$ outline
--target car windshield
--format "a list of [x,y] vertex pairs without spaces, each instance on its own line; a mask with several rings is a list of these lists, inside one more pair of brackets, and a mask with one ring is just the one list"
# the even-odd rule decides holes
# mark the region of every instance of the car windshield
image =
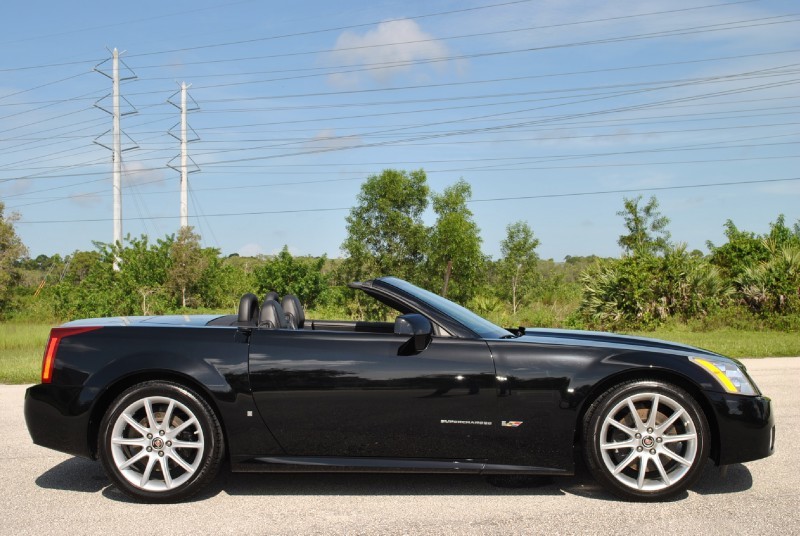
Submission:
[[506,338],[512,335],[508,330],[504,329],[481,317],[469,310],[438,295],[418,287],[403,280],[392,277],[381,278],[381,281],[415,297],[460,323],[483,338]]

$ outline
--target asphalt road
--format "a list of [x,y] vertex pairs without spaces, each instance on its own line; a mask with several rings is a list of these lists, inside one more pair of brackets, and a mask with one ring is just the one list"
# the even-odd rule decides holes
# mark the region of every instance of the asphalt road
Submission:
[[29,534],[112,534],[160,536],[187,534],[663,534],[800,534],[800,458],[793,447],[800,446],[800,358],[776,358],[744,361],[759,387],[774,400],[777,425],[777,452],[768,459],[730,466],[725,477],[710,463],[699,482],[687,494],[671,502],[654,504],[633,504],[618,501],[598,487],[585,472],[538,487],[518,489],[495,488],[478,476],[302,474],[221,474],[209,490],[188,504],[148,505],[130,502],[108,483],[100,464],[50,451],[31,444],[21,411],[25,386],[0,386],[0,533],[6,535]]

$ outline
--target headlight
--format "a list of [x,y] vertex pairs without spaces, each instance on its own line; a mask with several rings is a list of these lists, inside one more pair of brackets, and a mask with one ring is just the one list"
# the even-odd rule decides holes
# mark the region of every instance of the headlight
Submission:
[[688,357],[691,361],[705,369],[714,376],[719,383],[727,392],[746,395],[755,395],[756,391],[755,387],[737,364],[729,360],[711,357]]

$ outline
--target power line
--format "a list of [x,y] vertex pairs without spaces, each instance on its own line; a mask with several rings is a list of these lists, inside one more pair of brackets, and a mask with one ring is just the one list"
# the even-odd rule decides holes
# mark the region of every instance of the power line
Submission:
[[[382,43],[329,50],[306,51],[280,54],[263,55],[188,62],[184,62],[183,65],[203,65],[279,58],[289,56],[329,53],[413,44],[498,35],[553,28],[599,22],[607,22],[613,20],[665,14],[683,11],[679,10],[656,12],[625,16],[540,26],[501,30],[486,32],[439,37],[409,41],[402,41],[387,43]],[[363,64],[287,69],[271,71],[262,71],[247,74],[259,74],[278,73],[345,68],[371,66],[394,66],[404,64],[396,61],[370,64]],[[164,68],[166,64],[156,64],[136,67],[142,69]],[[418,61],[444,60],[458,59],[458,56],[451,57],[429,58]],[[762,20],[765,19],[748,19],[744,22]],[[779,17],[786,17],[794,15],[783,15]],[[704,9],[700,7],[687,9]],[[737,24],[741,22],[724,24]],[[222,75],[208,75],[212,76],[224,76]]]
[[[793,80],[788,82],[765,84],[731,90],[715,92],[642,104],[593,111],[568,114],[541,119],[494,126],[457,130],[441,134],[431,135],[420,135],[407,138],[402,141],[416,141],[469,134],[479,132],[488,132],[546,123],[556,118],[561,119],[574,119],[627,111],[641,110],[651,108],[668,103],[682,102],[753,91],[768,88],[774,88],[794,84],[798,80]],[[230,163],[271,159],[361,148],[385,146],[391,142],[375,142],[341,147],[333,147],[317,150],[311,150],[253,157],[247,157],[219,161],[219,163]],[[478,119],[511,115],[536,110],[605,99],[609,97],[600,97],[586,100],[562,104],[474,117],[470,119]],[[408,130],[412,128],[419,128],[456,123],[462,120],[449,120],[424,124],[417,127],[408,127],[394,128],[371,132],[366,134],[378,134]],[[353,134],[348,136],[332,136],[321,139],[326,141],[352,138]],[[297,144],[291,143],[274,145],[266,148],[274,148]],[[640,92],[651,91],[665,88],[650,88]]]
[[700,184],[679,185],[660,187],[650,187],[626,189],[608,190],[586,192],[553,194],[541,194],[524,196],[508,197],[502,197],[470,200],[471,203],[492,202],[554,198],[600,195],[626,193],[675,190],[730,186],[798,181],[800,177],[793,178],[753,180],[745,181],[734,181]]
[[[481,58],[565,48],[570,48],[648,39],[739,29],[759,26],[800,22],[799,18],[785,21],[764,22],[757,24],[734,26],[726,28],[713,28],[721,25],[711,25],[675,30],[669,32],[656,32],[649,34],[639,34],[586,41],[564,43],[560,44],[500,51],[494,51],[443,57],[411,60],[406,65],[416,65],[449,61]],[[274,78],[257,81],[235,82],[197,86],[197,90],[275,82],[346,73],[346,71],[338,73],[322,73],[290,77]],[[335,92],[336,94],[393,91],[401,89],[413,89],[432,86],[429,84],[418,86],[408,86],[401,88],[376,88]],[[261,57],[261,59],[325,53],[331,51],[323,51],[319,50],[299,53],[288,53]],[[321,95],[319,93],[297,95],[253,97],[245,100],[307,97]],[[759,21],[782,17],[795,16],[796,14],[758,19],[752,19],[731,23],[724,23],[724,25],[740,24],[744,22]],[[224,102],[223,99],[210,102]],[[331,91],[322,94],[333,94]],[[364,48],[369,48],[377,45],[372,45]],[[381,69],[386,67],[377,67]]]
[[185,17],[188,13],[193,13],[221,8],[228,8],[234,5],[253,2],[255,0],[241,0],[236,2],[228,1],[218,5],[192,9],[183,9],[179,11],[155,16],[114,23],[81,28],[44,35],[33,36],[0,43],[5,45],[48,38],[74,34],[101,29],[106,29],[123,26],[124,27],[133,24],[146,21],[162,19],[174,16],[178,16]]
[[[693,129],[683,129],[625,132],[619,132],[607,134],[602,133],[598,134],[545,136],[510,138],[483,140],[466,140],[445,142],[441,144],[474,144],[527,141],[540,141],[607,138],[620,137],[646,136],[660,134],[666,134],[687,133],[730,130],[731,126],[722,126],[718,127],[709,127]],[[777,123],[741,125],[735,125],[736,130],[796,125],[800,124],[796,121],[786,123]],[[215,143],[222,144],[250,142],[258,142],[273,141],[268,139],[213,140],[205,139],[203,145],[208,146]],[[331,164],[290,164],[289,166],[308,165],[327,166]],[[553,129],[532,129],[529,131],[542,132]],[[429,142],[423,145],[440,144],[436,142]],[[284,167],[288,165],[271,165],[275,167]],[[780,115],[785,117],[786,113],[778,113],[774,115]],[[296,140],[302,140],[306,138],[292,138]],[[516,132],[528,132],[521,129]]]
[[[370,26],[384,21],[374,21],[372,22],[326,29],[252,39],[204,45],[175,49],[142,53],[128,56],[133,57],[149,56],[212,48],[216,48],[248,43],[314,34]],[[410,20],[479,10],[529,2],[533,0],[515,0],[507,2],[448,11],[390,20]],[[95,63],[103,58],[87,60],[55,63],[33,66],[0,69],[0,72],[9,72],[45,68]],[[746,3],[744,1],[735,3]]]
[[319,30],[315,30],[272,36],[212,44],[161,51],[149,52],[132,55],[130,57],[137,57],[176,53],[177,52],[194,51],[203,49],[224,47],[293,37],[297,37],[370,26],[381,23],[390,22],[394,22],[402,20],[414,20],[433,17],[480,10],[530,2],[531,0],[514,0],[507,2],[473,7],[427,14],[380,21],[374,21],[366,23],[362,23]]
[[11,93],[0,95],[0,100],[14,96],[46,87],[70,80],[77,78],[84,75],[89,74],[88,72],[82,72],[63,78],[53,81],[41,84],[27,89],[21,90]]
[[[263,125],[294,124],[311,123],[323,121],[338,121],[348,119],[356,119],[435,112],[461,110],[473,108],[483,108],[506,105],[569,99],[581,97],[601,96],[621,97],[648,90],[643,90],[633,90],[629,92],[611,91],[598,91],[542,98],[504,101],[491,103],[481,103],[453,106],[407,110],[397,110],[382,112],[343,116],[302,119],[296,119],[288,121],[277,121],[270,123],[263,123]],[[668,81],[659,81],[597,86],[586,88],[567,88],[526,92],[521,94],[573,93],[578,91],[605,88],[619,88],[657,85],[662,84],[695,81],[698,85],[702,84],[731,82],[737,78],[726,78],[722,79],[688,79]],[[739,80],[784,76],[788,74],[795,74],[800,71],[767,74],[759,76],[742,76]],[[460,98],[439,99],[448,102],[452,102]],[[248,110],[243,110],[243,112],[253,113]],[[275,111],[283,110],[276,107]]]
[[[792,115],[800,106],[787,106],[777,107],[773,106],[765,108],[750,108],[727,111],[641,116],[639,122],[628,119],[583,120],[579,122],[553,122],[544,127],[515,129],[516,132],[534,132],[551,131],[554,127],[577,126],[600,128],[614,128],[656,124],[695,122],[713,119],[718,121]],[[203,142],[206,146],[210,143],[225,143],[225,141],[209,139],[208,135],[220,132],[227,134],[250,134],[274,132],[296,132],[317,131],[317,127],[294,129],[284,128],[277,130],[269,130],[261,129],[257,132],[231,130],[235,128],[249,128],[273,124],[270,123],[230,125],[223,127],[196,128],[205,134]],[[721,102],[717,104],[733,104],[795,99],[800,97],[785,96],[780,98],[748,99]],[[87,139],[87,136],[52,136],[45,138],[15,138],[16,140],[28,142],[47,141],[54,139]],[[308,139],[304,138],[236,139],[229,143],[259,142],[291,140],[300,141]],[[662,109],[678,108],[707,107],[709,104],[685,104],[673,106],[661,106]],[[166,139],[166,133],[160,131],[137,131],[138,135],[155,134]],[[349,127],[343,130],[358,128],[386,128],[386,125],[362,125],[358,127]],[[497,140],[493,137],[490,141],[531,141],[538,138],[526,138]],[[446,142],[457,145],[462,144],[485,143],[481,140],[473,141],[460,141]],[[164,121],[161,119],[132,125],[133,129],[142,126]],[[389,136],[379,134],[371,135],[362,133],[357,135],[362,138]],[[735,128],[753,128],[758,125],[736,125]],[[701,131],[705,129],[682,129],[681,132]],[[633,134],[662,133],[661,132],[630,132]],[[594,134],[587,137],[608,136],[603,134]],[[428,131],[427,133],[439,133],[447,131]],[[4,154],[18,152],[3,150]],[[50,169],[60,169],[62,166],[54,166]],[[79,132],[87,129],[79,129],[70,132]],[[731,127],[715,127],[722,130]],[[0,139],[1,143],[12,139]],[[52,144],[45,144],[36,147],[45,147]],[[418,126],[403,124],[395,126]],[[98,118],[97,123],[106,120]],[[465,124],[472,120],[464,119]],[[144,141],[155,138],[143,138]],[[763,126],[776,126],[771,124]]]
[[[69,166],[52,166],[32,168],[23,168],[23,170],[30,171],[40,171],[39,174],[3,180],[5,181],[23,179],[44,179],[103,174],[106,172],[86,172],[71,174],[60,174],[54,175],[47,173],[47,170],[59,170],[68,167],[79,167],[83,165],[99,165],[103,164],[103,160],[95,160]],[[528,157],[537,159],[546,158],[581,158],[589,156],[606,156],[620,154],[638,154],[648,152],[657,152],[687,150],[707,150],[707,147],[701,147],[695,144],[689,147],[676,147],[664,149],[650,149],[613,153],[605,153],[574,155],[563,155],[556,157],[541,156],[537,157]],[[761,144],[733,145],[724,146],[720,148],[749,148],[763,146],[769,146],[780,145],[773,143],[763,143]],[[203,164],[211,168],[217,167],[230,167],[223,164],[242,161],[242,159],[236,159],[207,163]],[[715,130],[725,130],[727,127],[716,127],[709,129],[684,129],[672,131],[664,131],[662,132],[685,133],[696,131]],[[789,126],[797,123],[780,123],[769,125],[756,125],[752,127],[781,126]],[[384,163],[362,163],[348,164],[343,165],[371,165],[378,164],[382,165],[397,164],[397,162]],[[140,171],[152,171],[164,169],[161,167],[153,167],[149,168],[144,168]],[[287,165],[281,165],[278,167],[300,167],[305,166],[302,164],[291,164]],[[762,140],[767,138],[762,136],[755,138],[746,138],[738,140],[745,141],[752,139]],[[447,131],[442,134],[430,135],[430,137],[439,137],[448,135]],[[711,144],[730,143],[731,139],[726,141],[710,142]],[[634,132],[625,135],[647,135],[647,132],[638,133]],[[200,155],[214,154],[217,152],[206,152],[196,154]],[[797,134],[795,132],[790,134],[781,134],[776,137],[780,137]],[[424,163],[430,161],[416,161],[415,164]],[[331,164],[319,164],[328,168]],[[138,161],[146,161],[147,159],[139,158]],[[384,145],[389,145],[385,142],[379,142]],[[256,159],[263,159],[268,157],[253,158]],[[463,141],[458,143],[471,143]],[[3,171],[15,171],[7,169]],[[746,125],[741,128],[748,128]],[[247,166],[253,169],[254,166]],[[164,148],[165,151],[170,148]]]
[[[657,152],[692,151],[716,149],[748,148],[794,144],[799,142],[778,142],[750,144],[731,144],[732,142],[741,141],[761,140],[778,137],[795,136],[800,133],[794,132],[792,133],[769,136],[761,136],[754,138],[741,138],[737,140],[725,140],[708,142],[701,144],[694,143],[690,145],[650,149],[641,149],[629,151],[546,156],[522,157],[509,157],[513,159],[545,159],[580,158],[626,154],[639,154]],[[79,167],[87,165],[102,165],[104,160],[94,160],[89,162],[60,167],[23,168],[27,171],[41,171],[36,175],[32,174],[24,177],[5,179],[5,181],[24,179],[44,179],[103,174],[106,172],[87,172],[71,174],[44,175],[49,170],[57,170],[69,167]],[[252,159],[237,159],[203,163],[210,168],[219,167],[225,168],[224,164]],[[342,165],[394,165],[402,162],[363,162],[359,163]],[[141,168],[140,171],[153,171],[166,169],[162,167]],[[493,160],[505,160],[510,158],[502,157],[496,158],[476,159],[480,161]],[[304,164],[291,164],[278,167],[304,167]],[[410,163],[415,164],[446,161],[422,161],[418,160]],[[717,147],[709,147],[725,143],[730,144]],[[781,126],[793,125],[798,123],[785,123]],[[215,153],[195,153],[199,155],[216,154]],[[318,164],[329,168],[332,164]],[[264,159],[269,157],[254,157],[253,159]],[[448,133],[440,135],[431,135],[431,137],[443,136]],[[149,160],[139,158],[139,162]],[[690,131],[675,131],[679,132],[692,132]],[[377,142],[385,145],[385,142]]]
[[[786,82],[782,82],[709,93],[687,97],[605,110],[566,115],[560,117],[575,118],[581,118],[594,115],[644,109],[662,105],[666,103],[682,102],[757,90],[794,84],[798,80],[790,80]],[[356,148],[382,146],[389,142],[368,143],[355,146],[337,147],[320,150],[307,151],[292,153],[222,161],[226,163],[240,161],[266,159],[334,151]],[[437,135],[419,136],[405,140],[411,141],[441,137],[462,135],[465,133],[487,131],[512,128],[525,125],[541,123],[553,119],[549,118],[544,120],[457,131]],[[483,119],[517,114],[552,107],[557,107],[606,99],[611,97],[605,96],[581,100],[550,106],[538,107],[475,117],[469,119]],[[369,135],[407,130],[414,128],[422,128],[431,126],[456,123],[465,121],[462,119],[423,124],[412,127],[402,127],[367,133]],[[735,76],[742,76],[775,71],[778,67],[749,72],[708,78],[704,83],[716,80],[725,80]],[[648,92],[652,91],[689,85],[697,83],[692,81],[665,86],[620,93],[619,95]],[[251,147],[243,150],[261,149],[295,145],[297,143],[287,143],[261,147]],[[324,138],[327,140],[352,138],[354,135]]]
[[[661,82],[645,82],[635,83],[638,84],[648,84],[663,83],[663,81],[659,81]],[[393,112],[396,113],[413,113],[417,111],[404,111],[402,112]],[[503,104],[505,103],[493,103],[493,105],[498,105]],[[567,89],[562,89],[564,90],[558,90],[561,91],[571,91]],[[773,68],[772,71],[773,71],[778,68]],[[430,109],[426,110],[424,111],[430,111]],[[30,126],[30,124],[28,125],[24,125],[26,126]],[[156,121],[158,120],[154,121],[152,122],[158,122]],[[634,84],[629,84],[632,85],[636,85]],[[740,75],[735,75],[738,76]]]
[[[260,97],[256,99],[273,99],[302,98],[314,96],[328,96],[414,89],[424,89],[494,83],[546,78],[572,76],[588,74],[606,74],[611,72],[654,68],[710,62],[734,60],[795,53],[800,52],[799,48],[778,51],[715,57],[693,60],[645,64],[578,71],[572,71],[466,81],[417,85],[387,88],[311,93],[302,94],[296,93]],[[0,104],[0,106],[12,106],[70,102],[80,100],[95,100],[95,97],[75,97],[68,99]],[[209,75],[194,75],[193,78],[242,76],[261,73],[229,73]],[[239,102],[243,100],[239,98],[230,99],[204,99],[204,103],[208,104],[218,102]],[[138,96],[143,95],[162,94],[170,90],[163,90],[127,93]],[[424,102],[428,99],[397,101],[388,103]],[[162,78],[148,78],[148,80],[172,80],[173,76]],[[291,72],[295,70],[267,71],[268,72]],[[360,106],[362,103],[352,103],[353,106]],[[330,105],[331,107],[344,106],[340,104]],[[213,112],[217,110],[206,110],[206,112]],[[328,74],[341,74],[339,73],[324,73]],[[254,111],[251,107],[248,111]]]
[[[193,51],[210,48],[216,48],[291,37],[295,37],[370,26],[377,24],[417,19],[502,6],[526,2],[531,0],[521,0],[506,3],[465,9],[418,16],[406,17],[333,28],[258,38],[252,39],[182,48],[162,51],[134,54],[129,57],[137,57],[176,53],[177,52]],[[517,31],[523,31],[558,28],[562,27],[634,18],[721,7],[728,7],[732,5],[743,3],[749,3],[754,0],[744,0],[740,2],[733,2],[694,7],[621,16],[547,25],[522,29]],[[337,50],[353,50],[425,42],[429,40],[412,41],[371,45],[360,47],[353,47]],[[247,58],[247,60],[322,53],[328,53],[332,51],[307,51],[309,52],[290,53],[283,55],[262,56],[254,58]],[[492,31],[482,34],[476,34],[439,38],[436,40],[443,40],[494,34]]]
[[[743,181],[731,181],[711,183],[622,189],[560,193],[561,194],[542,194],[522,196],[475,199],[468,201],[469,203],[502,202],[537,199],[573,197],[639,192],[705,188],[786,182],[799,181],[800,177],[792,178],[747,180]],[[206,218],[229,217],[239,217],[264,215],[308,213],[343,211],[351,210],[351,207],[320,207],[305,209],[291,209],[225,213],[204,214]],[[43,220],[27,221],[23,219],[17,221],[16,225],[27,224],[53,224],[74,223],[105,222],[108,218],[91,218],[87,219],[59,220]],[[151,220],[166,219],[172,219],[176,216],[152,216]],[[132,221],[141,220],[144,218],[127,218]]]
[[[658,153],[682,151],[715,150],[737,148],[746,148],[795,144],[800,142],[786,142],[755,144],[744,144],[713,147],[725,142],[707,142],[704,147],[694,144],[690,146],[678,146],[667,148],[581,154],[527,157],[511,157],[472,159],[420,161],[411,162],[414,166],[424,163],[480,162],[518,160],[533,160],[537,163],[575,159],[651,153]],[[562,169],[624,167],[648,165],[665,165],[727,161],[742,161],[798,158],[793,155],[781,155],[781,156],[715,159],[637,163],[613,164],[596,164],[564,166],[543,166],[501,169],[492,166],[455,168],[451,169],[427,170],[431,173],[439,172],[468,171],[472,172],[493,171],[545,170]],[[196,191],[211,190],[229,190],[268,186],[300,185],[359,180],[355,178],[344,179],[338,178],[307,181],[295,181],[287,183],[274,183],[267,185],[243,186],[233,186],[200,189]],[[375,165],[380,166],[406,164],[410,162],[368,162],[353,165]],[[163,168],[138,169],[141,172],[159,170]],[[770,136],[775,138],[798,134],[798,133]],[[142,184],[165,182],[164,178]],[[42,189],[31,193],[37,193],[49,191],[51,189]],[[746,138],[740,141],[765,138],[757,138]],[[27,194],[17,194],[9,197],[15,197]],[[77,186],[84,183],[77,183],[69,186]],[[60,189],[65,186],[51,188]],[[159,192],[149,192],[154,195]],[[17,205],[20,207],[28,205]]]
[[[469,172],[473,173],[507,171],[532,171],[582,169],[595,169],[629,167],[648,167],[666,165],[674,165],[729,162],[743,162],[788,159],[800,159],[800,155],[781,155],[776,156],[733,158],[638,162],[634,163],[578,164],[563,166],[543,166],[508,168],[494,168],[490,169],[469,167],[444,169],[426,169],[426,174],[433,174],[451,172]],[[199,188],[192,187],[191,192],[193,203],[197,203],[195,193],[209,191],[222,191],[247,190],[291,186],[305,186],[313,184],[324,184],[341,182],[364,181],[364,176],[335,179],[326,179],[246,185]],[[14,210],[28,206],[32,206],[84,197],[93,197],[107,192],[107,189],[79,193],[68,196],[59,196],[43,198],[31,198],[32,202],[5,207]],[[138,196],[171,195],[177,194],[179,190],[163,190],[159,191],[138,192]],[[141,183],[137,186],[142,186],[167,182],[166,178]],[[364,171],[362,175],[370,175],[374,173]],[[203,213],[199,213],[200,217],[205,217]]]
[[[551,50],[565,48],[579,47],[665,37],[681,36],[685,35],[739,29],[765,25],[782,24],[800,22],[800,18],[786,21],[775,21],[767,23],[733,26],[726,28],[716,28],[697,30],[688,29],[684,31],[660,32],[652,34],[641,34],[588,41],[501,51],[495,51],[431,58],[410,60],[386,66],[357,69],[346,71],[318,73],[261,80],[255,80],[198,86],[197,89],[207,89],[294,80],[341,74],[387,69],[392,67],[413,66],[486,57]],[[282,55],[272,55],[267,57],[270,58],[297,55],[332,53],[337,51],[311,51],[300,53],[290,53]],[[355,48],[371,48],[379,45],[371,45],[363,47],[352,47]]]
[[[223,47],[295,37],[299,37],[344,30],[367,27],[382,23],[393,22],[404,20],[413,20],[469,12],[531,2],[531,0],[517,0],[507,2],[460,9],[392,19],[387,19],[343,26],[249,39],[162,50],[129,55],[129,57],[142,57]],[[727,8],[734,5],[757,2],[761,0],[743,0],[735,2],[729,2],[684,8],[586,20],[533,27],[527,30],[551,29],[571,26],[627,19],[717,8]],[[65,66],[94,64],[102,59],[93,58],[89,59],[0,69],[0,72],[12,72]],[[146,66],[138,68],[149,68]]]
[[[407,65],[416,65],[435,62],[450,61],[554,49],[586,46],[655,38],[746,28],[757,26],[798,22],[800,19],[795,19],[780,21],[772,20],[792,17],[798,14],[787,14],[783,15],[692,27],[642,34],[637,34],[585,41],[571,42],[559,44],[502,51],[493,51],[470,54],[413,60]],[[202,86],[195,86],[196,90],[290,80],[315,76],[324,76],[343,73],[327,73],[279,78],[257,81],[235,82]],[[333,52],[326,50],[288,53],[245,59],[249,60],[326,53]],[[335,92],[339,94],[410,89],[422,87],[432,87],[432,85],[425,85],[401,88],[386,88]],[[245,100],[263,99],[292,98],[320,95],[320,94],[294,94],[285,96],[252,97]],[[154,92],[129,92],[128,96],[135,95],[151,94]],[[353,47],[354,49],[363,48],[371,48],[388,45],[371,45],[363,47]],[[226,102],[222,99],[208,102]],[[225,62],[236,61],[227,58]],[[142,54],[128,56],[133,58]],[[408,43],[394,43],[389,45],[403,44]],[[323,94],[335,94],[332,91]],[[239,101],[244,99],[233,99]],[[381,69],[386,67],[377,67]]]

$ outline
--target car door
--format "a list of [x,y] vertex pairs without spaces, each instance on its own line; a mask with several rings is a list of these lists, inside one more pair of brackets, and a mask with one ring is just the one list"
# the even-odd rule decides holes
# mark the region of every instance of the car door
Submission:
[[398,355],[409,337],[395,334],[347,331],[255,329],[250,344],[250,373],[253,395],[262,418],[290,456],[397,457],[456,459],[487,457],[496,410],[495,368],[488,346],[483,340],[435,337],[425,350],[415,355]]

